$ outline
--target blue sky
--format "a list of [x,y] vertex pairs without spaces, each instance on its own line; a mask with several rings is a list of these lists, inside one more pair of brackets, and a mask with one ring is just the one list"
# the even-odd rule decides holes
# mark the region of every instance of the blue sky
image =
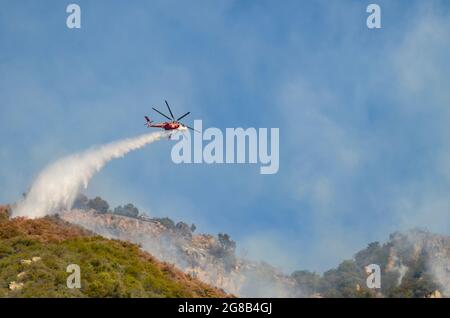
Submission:
[[228,232],[246,256],[267,261],[285,270],[306,269],[321,271],[337,264],[374,240],[385,240],[390,232],[421,226],[438,233],[450,234],[450,61],[450,7],[447,1],[375,1],[382,7],[382,30],[370,30],[365,26],[367,1],[226,1],[75,1],[82,9],[82,29],[70,31],[66,26],[66,1],[1,1],[0,26],[0,202],[12,202],[18,199],[45,165],[62,156],[107,142],[146,133],[142,118],[167,98],[178,115],[191,110],[189,121],[202,118],[204,127],[280,127],[280,169],[276,175],[260,175],[258,165],[174,165],[170,159],[171,142],[162,141],[108,164],[92,181],[87,191],[88,195],[100,195],[114,205],[132,202],[152,216],[164,216],[197,224],[200,232]]

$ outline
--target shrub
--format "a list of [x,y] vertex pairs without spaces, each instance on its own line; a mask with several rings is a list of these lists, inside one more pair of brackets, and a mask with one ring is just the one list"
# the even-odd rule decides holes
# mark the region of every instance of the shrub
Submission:
[[108,202],[97,196],[93,199],[90,199],[87,204],[90,209],[93,209],[100,213],[107,213],[109,209],[109,205]]
[[163,217],[165,218],[154,218],[153,220],[158,222],[160,223],[168,229],[170,230],[174,230],[176,229],[174,221],[167,217]]
[[123,206],[119,206],[114,209],[113,213],[116,214],[125,216],[130,217],[134,217],[134,218],[138,217],[139,213],[139,211],[133,204],[129,203],[122,207]]

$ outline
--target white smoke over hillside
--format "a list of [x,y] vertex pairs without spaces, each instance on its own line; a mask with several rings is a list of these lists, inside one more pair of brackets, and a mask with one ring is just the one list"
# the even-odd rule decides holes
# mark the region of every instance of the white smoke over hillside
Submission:
[[25,199],[19,203],[13,210],[12,215],[14,217],[22,216],[34,218],[56,213],[62,209],[70,209],[80,190],[87,187],[90,180],[94,174],[104,167],[106,163],[113,159],[122,157],[129,152],[143,147],[168,135],[168,132],[156,132],[114,142],[87,150],[83,152],[74,154],[61,159],[49,165],[38,175]]

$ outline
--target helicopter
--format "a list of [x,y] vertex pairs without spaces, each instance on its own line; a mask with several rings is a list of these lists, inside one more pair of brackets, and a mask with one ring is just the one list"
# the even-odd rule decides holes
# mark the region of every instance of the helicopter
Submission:
[[151,108],[155,111],[169,120],[169,121],[157,123],[154,123],[148,116],[144,116],[146,123],[145,125],[149,128],[159,128],[163,129],[167,131],[176,130],[184,130],[189,129],[194,131],[199,132],[193,128],[184,124],[179,121],[184,118],[190,114],[190,112],[188,112],[176,119],[175,118],[167,101],[165,99],[165,103],[167,107],[170,114],[170,117],[153,107]]

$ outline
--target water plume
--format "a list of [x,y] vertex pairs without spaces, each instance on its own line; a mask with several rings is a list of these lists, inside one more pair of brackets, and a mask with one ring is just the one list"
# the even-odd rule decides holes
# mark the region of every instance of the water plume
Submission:
[[78,153],[67,156],[49,165],[41,171],[23,200],[19,202],[12,212],[12,217],[17,217],[21,216],[31,218],[43,217],[43,216],[56,213],[62,210],[67,210],[71,208],[79,192],[82,188],[86,188],[93,175],[102,169],[110,160],[122,157],[130,152],[141,148],[168,135],[168,132],[155,132],[113,142]]

